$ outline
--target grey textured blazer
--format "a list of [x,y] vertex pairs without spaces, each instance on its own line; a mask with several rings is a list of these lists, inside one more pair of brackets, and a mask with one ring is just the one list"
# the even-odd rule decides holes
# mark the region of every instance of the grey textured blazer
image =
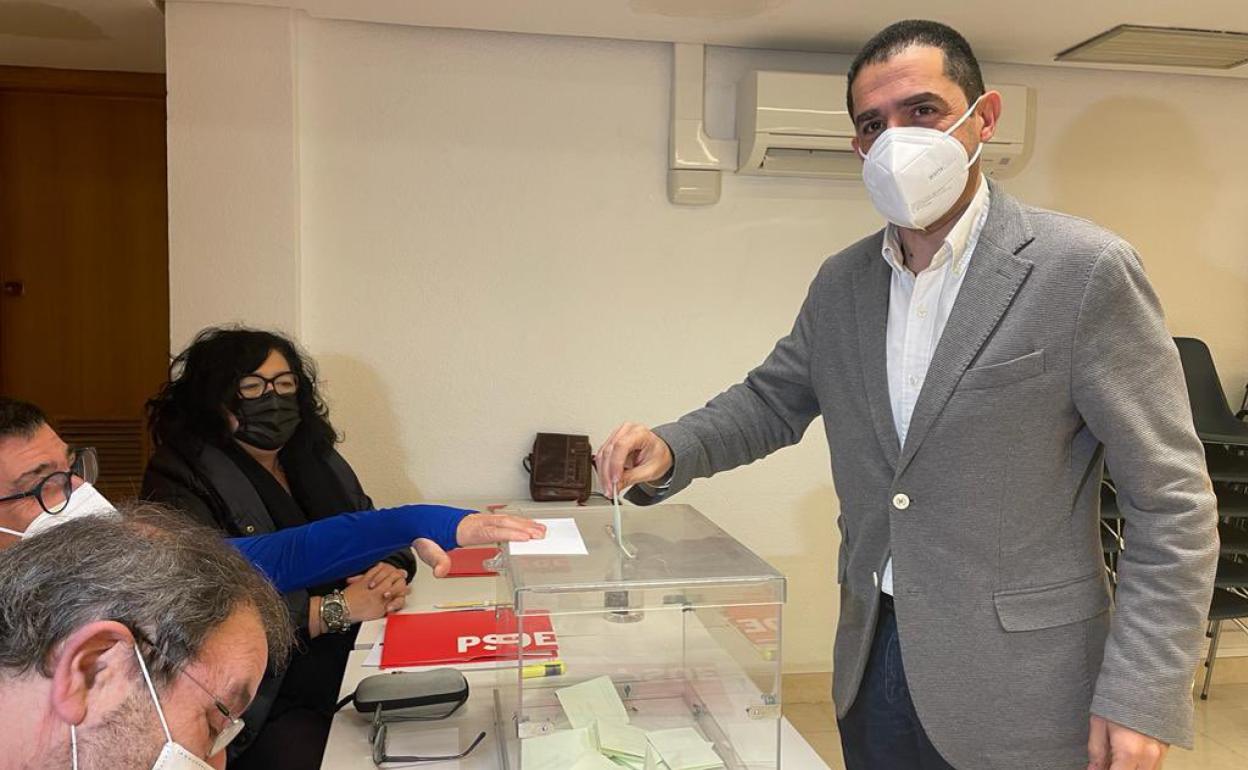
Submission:
[[[1087,221],[1022,205],[993,185],[989,215],[915,408],[906,444],[900,447],[890,412],[885,342],[890,270],[881,257],[882,232],[866,238],[824,262],[791,331],[747,378],[697,410],[657,430],[676,457],[668,497],[699,478],[751,462],[798,441],[816,416],[823,416],[840,510],[840,616],[834,650],[834,699],[842,717],[854,701],[867,661],[879,606],[879,576],[890,553],[894,560],[894,593],[901,643],[914,704],[934,745],[957,768],[1085,768],[1090,712],[1179,746],[1193,741],[1191,687],[1217,559],[1216,504],[1194,429],[1179,359],[1158,303],[1130,244]],[[1113,614],[1101,554],[1098,525],[1103,460],[1110,466],[1127,526]],[[634,489],[633,501],[645,504],[659,499]]]

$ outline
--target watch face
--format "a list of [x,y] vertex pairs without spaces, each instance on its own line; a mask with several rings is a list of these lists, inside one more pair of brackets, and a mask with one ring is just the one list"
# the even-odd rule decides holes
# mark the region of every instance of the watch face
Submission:
[[331,598],[323,598],[322,609],[323,618],[327,624],[341,624],[345,619],[345,608],[342,602],[337,597]]

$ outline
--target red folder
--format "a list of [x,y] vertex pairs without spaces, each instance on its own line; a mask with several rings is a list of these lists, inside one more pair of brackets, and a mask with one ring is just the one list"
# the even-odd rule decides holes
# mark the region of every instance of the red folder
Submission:
[[[518,658],[520,636],[517,632],[517,620],[511,609],[506,608],[498,610],[492,609],[390,615],[387,619],[382,648],[381,668],[434,665],[451,665],[496,660],[514,660]],[[555,657],[558,653],[557,642],[548,613],[541,613],[524,617],[524,657],[531,658]]]
[[455,548],[448,553],[451,560],[451,567],[447,577],[494,576],[496,572],[485,567],[483,563],[499,554],[499,548]]

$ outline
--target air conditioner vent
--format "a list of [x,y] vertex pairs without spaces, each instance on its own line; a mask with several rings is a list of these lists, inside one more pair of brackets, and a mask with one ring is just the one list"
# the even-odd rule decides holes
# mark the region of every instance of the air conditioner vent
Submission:
[[1248,33],[1123,24],[1111,29],[1060,53],[1055,57],[1057,61],[1200,68],[1227,70],[1248,63]]

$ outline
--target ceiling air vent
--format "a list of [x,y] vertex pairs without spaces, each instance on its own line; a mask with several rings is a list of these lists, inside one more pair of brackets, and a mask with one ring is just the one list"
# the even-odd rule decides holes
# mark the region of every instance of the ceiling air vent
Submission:
[[1055,57],[1057,61],[1219,69],[1230,69],[1248,63],[1248,34],[1236,32],[1147,26],[1123,24],[1111,29],[1060,53]]

